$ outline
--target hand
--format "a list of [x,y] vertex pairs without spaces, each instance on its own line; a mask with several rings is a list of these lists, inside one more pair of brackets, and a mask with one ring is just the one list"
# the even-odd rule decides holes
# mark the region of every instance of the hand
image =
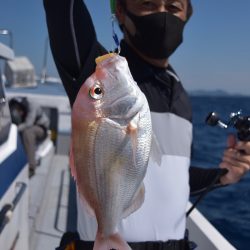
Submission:
[[228,184],[232,184],[238,182],[250,169],[250,142],[237,141],[236,137],[232,135],[229,135],[227,143],[228,147],[224,152],[223,158],[221,164],[220,163],[220,168],[226,168],[228,171],[228,173],[221,177],[220,182],[225,185]]

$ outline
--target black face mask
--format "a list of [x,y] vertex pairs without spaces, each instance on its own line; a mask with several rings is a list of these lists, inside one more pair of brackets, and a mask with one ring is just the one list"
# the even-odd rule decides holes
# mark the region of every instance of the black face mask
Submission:
[[126,30],[129,38],[132,44],[142,53],[147,56],[151,58],[158,59],[165,59],[169,57],[176,49],[182,42],[183,38],[183,31],[185,24],[181,19],[173,15],[166,12],[160,12],[143,16],[137,16],[127,11],[127,15],[132,21],[136,27],[136,31],[135,35],[130,34],[128,30],[123,26]]

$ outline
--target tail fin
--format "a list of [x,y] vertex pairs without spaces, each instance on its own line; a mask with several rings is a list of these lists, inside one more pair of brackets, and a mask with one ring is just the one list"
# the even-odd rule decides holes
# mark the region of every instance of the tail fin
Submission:
[[118,250],[131,250],[131,248],[129,246],[122,238],[118,233],[112,235],[107,238],[102,237],[98,232],[95,241],[93,250],[109,250],[113,249]]

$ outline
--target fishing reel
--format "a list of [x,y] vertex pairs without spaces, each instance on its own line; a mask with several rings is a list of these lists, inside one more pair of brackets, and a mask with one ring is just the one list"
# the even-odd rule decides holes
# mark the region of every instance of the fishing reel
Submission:
[[[218,113],[214,112],[209,113],[206,119],[206,124],[210,125],[211,126],[218,126],[224,129],[231,127],[235,128],[237,131],[237,136],[239,140],[244,141],[250,141],[250,116],[243,116],[241,110],[239,111],[233,114],[233,112],[230,114],[228,122],[223,122],[219,117]],[[200,195],[193,204],[191,208],[187,211],[186,215],[189,216],[189,215],[197,205],[205,196],[216,184],[221,177],[221,176],[225,175],[228,171],[226,168],[222,168],[215,178],[213,182],[202,192],[201,191]]]
[[244,116],[242,115],[242,111],[241,110],[235,113],[232,112],[229,117],[229,121],[228,122],[224,122],[220,120],[219,115],[215,112],[210,112],[206,119],[206,124],[210,125],[211,126],[218,126],[224,129],[231,127],[235,128],[237,131],[237,136],[239,140],[244,141],[250,141],[250,116]]

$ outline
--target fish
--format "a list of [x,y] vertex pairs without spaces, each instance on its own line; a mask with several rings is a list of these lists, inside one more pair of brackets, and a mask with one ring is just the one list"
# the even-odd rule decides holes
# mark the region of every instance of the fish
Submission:
[[124,250],[131,249],[126,242],[118,232],[118,226],[122,219],[139,209],[143,203],[145,195],[145,190],[143,182],[147,169],[151,146],[152,132],[151,116],[148,103],[146,98],[134,80],[129,69],[127,61],[124,57],[114,53],[110,53],[97,58],[95,71],[84,83],[81,87],[72,108],[72,127],[70,161],[71,172],[76,182],[78,192],[83,203],[89,214],[95,217],[98,225],[96,237],[94,245],[94,250],[106,250],[115,249]]

